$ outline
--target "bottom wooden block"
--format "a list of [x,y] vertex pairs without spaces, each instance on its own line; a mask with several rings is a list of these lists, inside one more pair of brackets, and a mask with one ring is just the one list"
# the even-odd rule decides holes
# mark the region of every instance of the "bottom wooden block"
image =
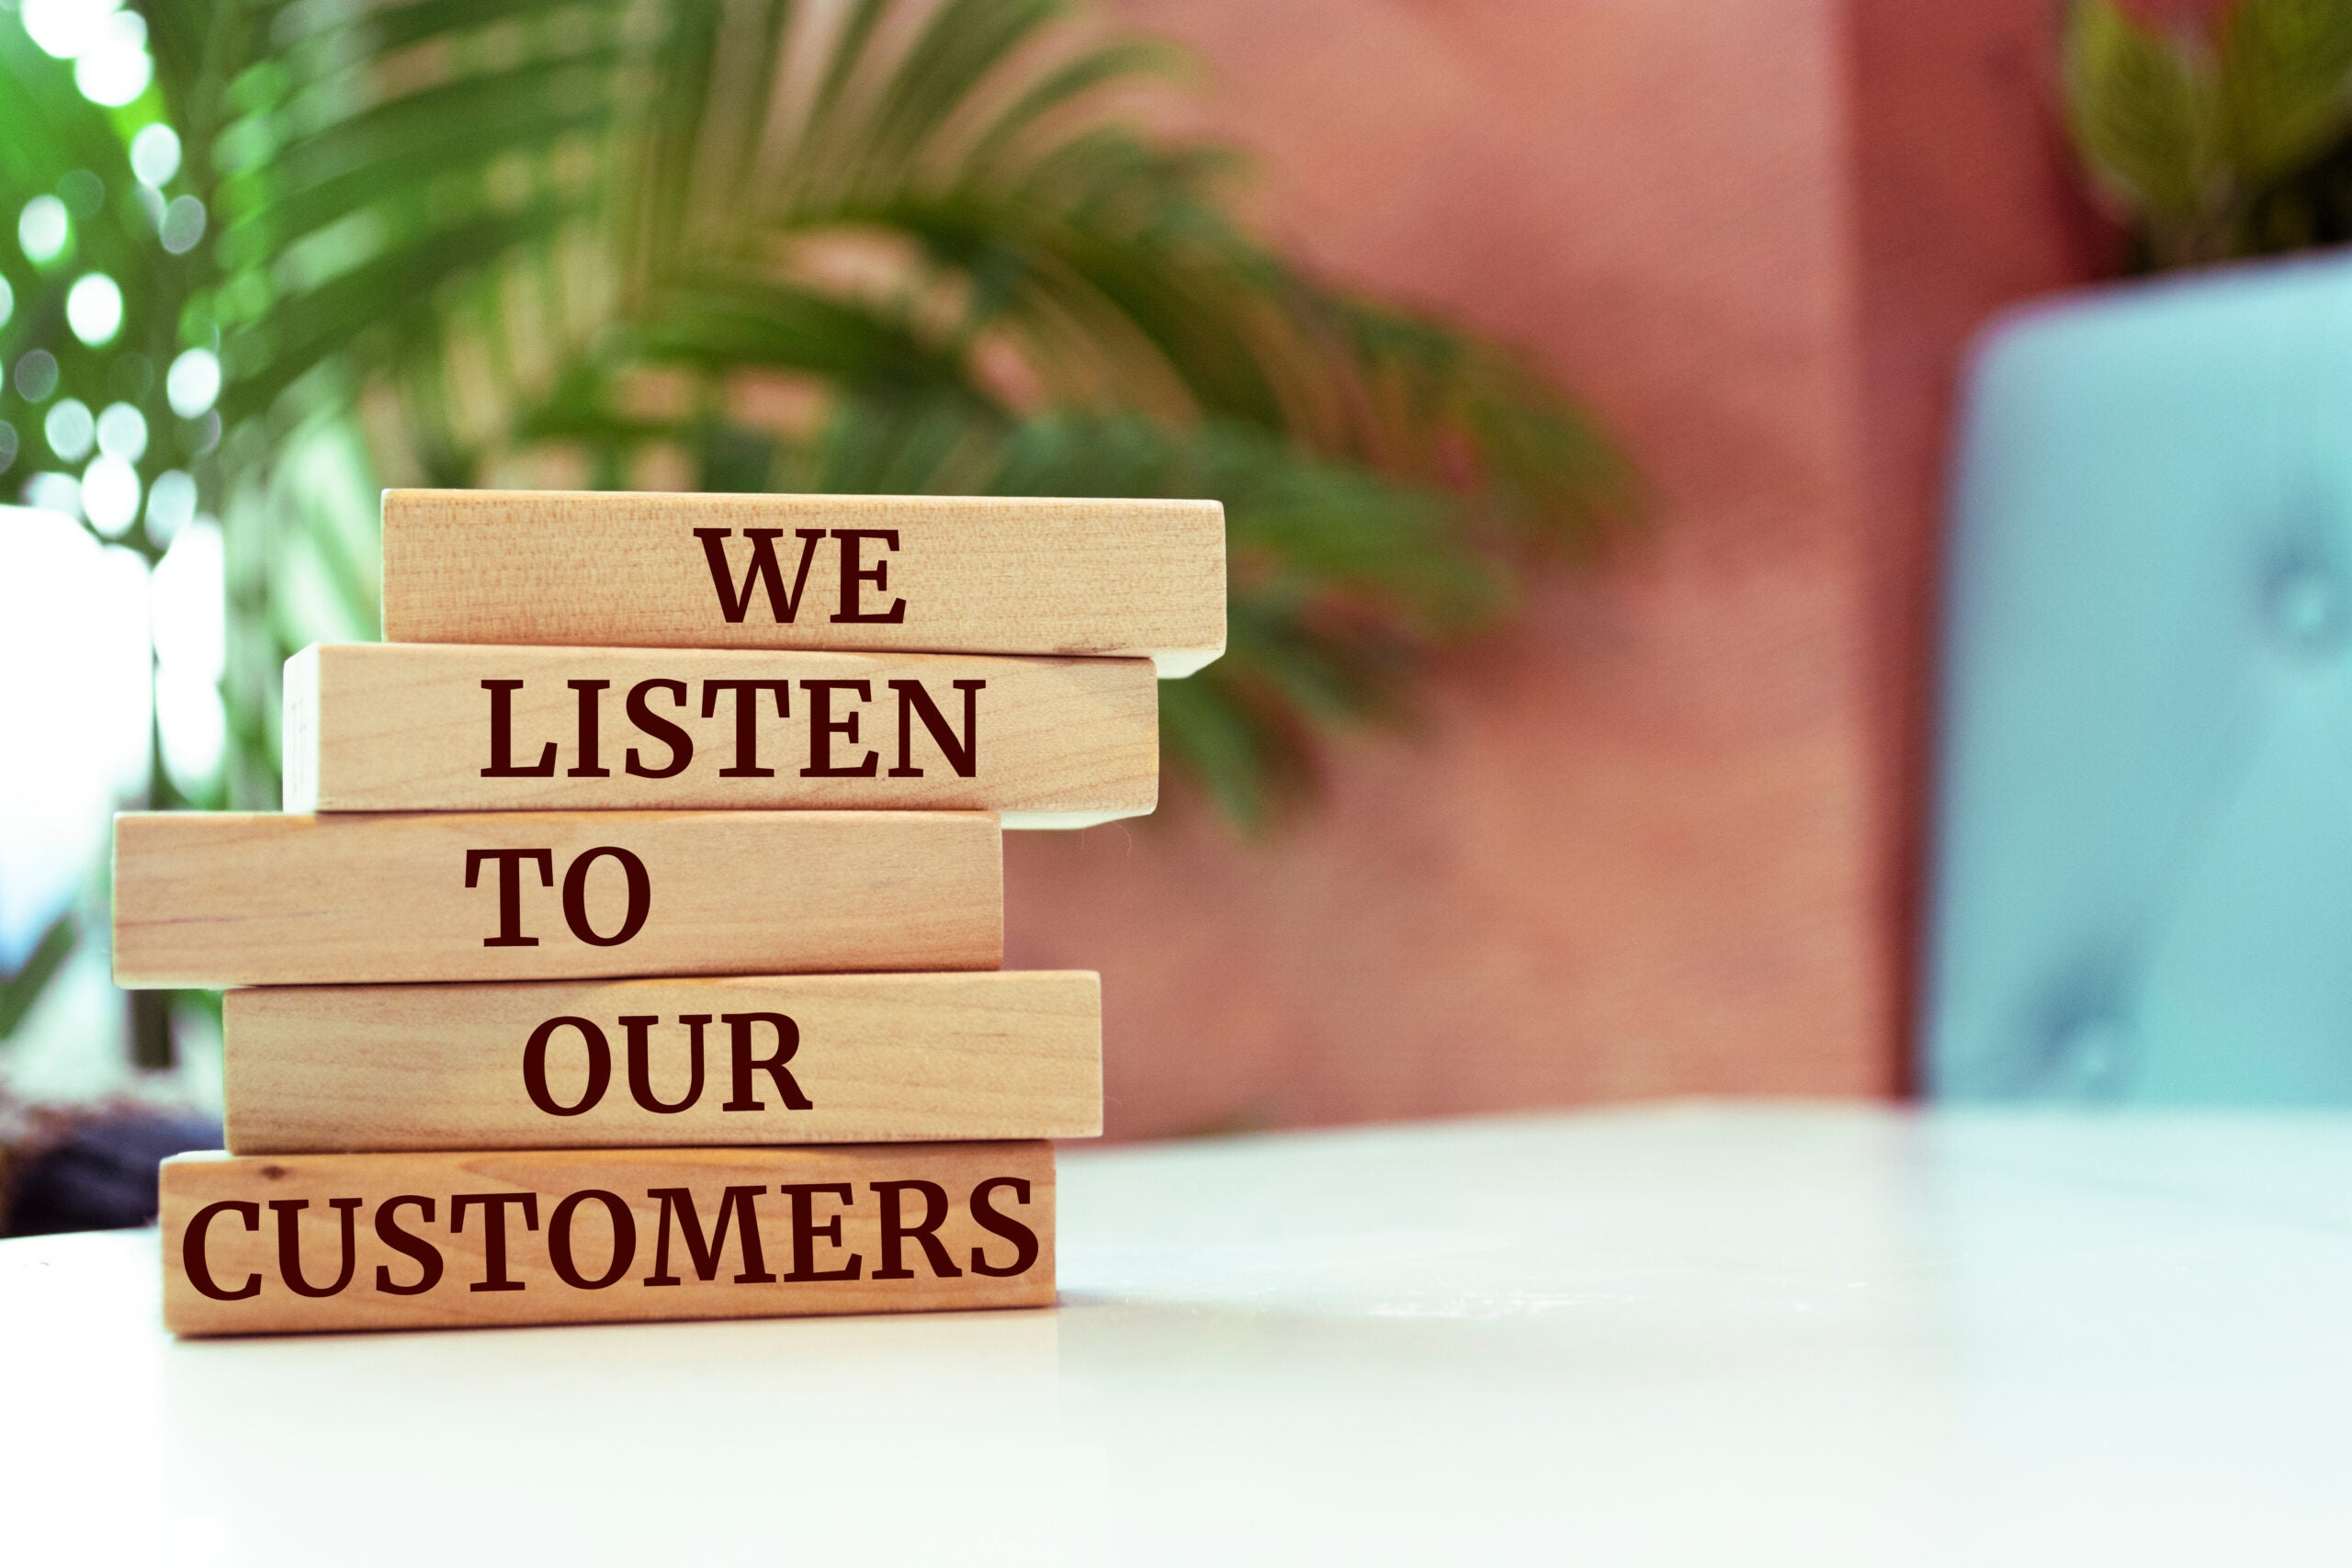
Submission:
[[1041,1141],[763,1148],[175,1156],[162,1166],[165,1324],[179,1335],[213,1335],[1046,1306],[1054,1301],[1053,1145]]

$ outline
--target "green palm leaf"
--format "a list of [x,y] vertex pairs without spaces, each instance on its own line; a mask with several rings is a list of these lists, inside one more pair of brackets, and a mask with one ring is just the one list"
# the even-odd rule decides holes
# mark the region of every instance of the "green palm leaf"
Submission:
[[2113,0],[2077,0],[2067,12],[2064,50],[2067,120],[2078,152],[2094,184],[2131,227],[2143,265],[2173,266],[2265,254],[2352,237],[2352,0],[2238,0],[2206,34],[2161,32],[2135,19]]
[[[776,0],[413,0],[388,6],[148,0],[156,103],[190,141],[188,184],[210,210],[216,232],[171,296],[166,333],[221,347],[227,430],[199,476],[228,518],[244,647],[232,671],[248,794],[266,777],[276,663],[306,631],[347,619],[375,589],[350,500],[384,479],[471,484],[537,476],[605,486],[662,478],[707,488],[1216,496],[1227,503],[1234,569],[1231,653],[1165,695],[1168,756],[1237,822],[1255,822],[1311,775],[1322,727],[1407,713],[1416,661],[1508,614],[1530,547],[1588,547],[1634,510],[1634,487],[1589,420],[1509,352],[1437,321],[1335,291],[1265,247],[1231,217],[1232,154],[1146,133],[1112,107],[1181,73],[1184,58],[1159,43],[1105,33],[1071,0],[862,0],[820,7]],[[61,152],[34,148],[21,161],[52,172]]]
[[2064,56],[2071,129],[2086,164],[2120,199],[2175,225],[2194,225],[2205,217],[2221,197],[2226,123],[2211,59],[2188,43],[2167,38],[2134,19],[2110,0],[2079,0],[2068,12]]

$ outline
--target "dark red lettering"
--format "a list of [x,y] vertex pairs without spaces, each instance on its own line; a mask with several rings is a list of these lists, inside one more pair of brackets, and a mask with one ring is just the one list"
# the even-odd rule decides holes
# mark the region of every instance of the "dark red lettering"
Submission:
[[238,1213],[249,1232],[260,1231],[260,1209],[257,1202],[243,1201],[221,1201],[204,1206],[190,1221],[183,1238],[182,1258],[184,1272],[199,1294],[217,1301],[247,1300],[259,1294],[263,1284],[259,1272],[250,1273],[246,1281],[235,1290],[221,1289],[210,1272],[207,1249],[209,1225],[221,1213]]
[[521,865],[526,860],[537,863],[543,886],[553,885],[552,851],[543,849],[470,849],[466,852],[465,886],[469,890],[477,886],[479,871],[486,860],[498,864],[499,935],[482,941],[485,947],[538,946],[538,939],[521,934]]
[[715,716],[718,699],[722,691],[734,694],[735,762],[720,771],[720,777],[774,777],[775,770],[758,765],[758,720],[756,694],[763,690],[773,694],[778,718],[788,717],[789,680],[738,680],[705,681],[701,713],[705,719]]
[[[786,1109],[808,1110],[813,1108],[786,1066],[797,1053],[800,1037],[797,1022],[786,1015],[766,1012],[719,1015],[731,1030],[731,1097],[721,1109],[728,1111],[764,1110],[763,1103],[752,1095],[752,1074],[763,1070],[770,1074]],[[776,1032],[776,1050],[765,1058],[753,1058],[753,1029],[764,1022]]]
[[981,1228],[1012,1242],[1017,1251],[1010,1266],[1000,1268],[987,1263],[982,1250],[976,1247],[970,1253],[970,1269],[976,1274],[998,1279],[1023,1274],[1035,1263],[1040,1250],[1037,1235],[1030,1226],[995,1208],[990,1199],[997,1189],[1010,1189],[1020,1205],[1029,1204],[1032,1186],[1024,1178],[999,1177],[981,1181],[971,1192],[969,1203],[972,1218]]
[[854,690],[862,703],[871,701],[871,682],[865,680],[804,680],[801,683],[808,697],[809,765],[799,771],[802,777],[872,777],[877,773],[877,754],[869,750],[861,764],[844,767],[832,763],[832,736],[841,735],[854,746],[859,739],[859,716],[855,711],[838,720],[831,713],[831,695],[836,689]]
[[[536,1029],[527,1041],[523,1064],[524,1082],[531,1101],[544,1113],[565,1118],[583,1113],[597,1104],[608,1086],[611,1074],[611,1061],[607,1039],[597,1024],[581,1017],[562,1016],[548,1020]],[[547,1080],[547,1054],[555,1031],[567,1026],[578,1030],[587,1056],[587,1081],[578,1101],[568,1107],[556,1102]]]
[[[555,1206],[548,1219],[548,1244],[550,1264],[560,1279],[571,1288],[591,1291],[601,1290],[615,1284],[625,1275],[633,1260],[636,1239],[635,1219],[627,1202],[616,1193],[600,1190],[585,1190],[569,1194]],[[604,1273],[593,1279],[585,1277],[577,1269],[571,1237],[572,1219],[580,1204],[591,1199],[602,1204],[607,1213],[612,1239],[609,1263]]]
[[869,568],[860,566],[861,542],[870,539],[883,541],[889,551],[899,549],[899,535],[897,530],[833,529],[833,537],[840,541],[840,611],[831,618],[838,623],[901,624],[905,617],[905,600],[897,598],[888,611],[871,614],[859,611],[862,585],[870,582],[877,592],[888,592],[888,562],[878,560]]
[[826,535],[822,529],[795,531],[804,546],[791,591],[786,592],[774,542],[781,536],[782,529],[746,528],[743,535],[752,546],[752,558],[739,591],[734,584],[723,541],[732,536],[731,529],[698,528],[692,531],[702,545],[723,617],[730,625],[744,621],[755,585],[764,587],[773,618],[780,624],[792,624],[817,546]]
[[964,695],[962,736],[956,736],[919,680],[892,679],[888,684],[899,696],[899,761],[888,775],[894,777],[922,777],[922,770],[911,764],[912,720],[919,716],[945,760],[959,777],[973,777],[977,768],[977,695],[987,685],[984,679],[956,680],[952,686]]
[[[592,945],[608,947],[626,943],[642,929],[650,912],[650,877],[640,858],[619,846],[605,845],[590,849],[572,862],[567,871],[562,888],[563,913],[568,926],[576,939]],[[586,883],[589,871],[597,859],[611,856],[619,863],[626,880],[627,902],[624,920],[615,934],[606,937],[596,932],[589,920],[586,905]]]
[[556,743],[545,742],[538,763],[529,766],[516,766],[512,760],[513,730],[513,694],[526,683],[520,680],[484,680],[480,684],[491,694],[491,765],[481,770],[481,776],[493,778],[549,777],[555,771]]
[[661,1021],[656,1015],[627,1016],[617,1021],[628,1032],[628,1073],[632,1098],[646,1111],[659,1114],[671,1114],[685,1111],[698,1100],[705,1083],[704,1028],[712,1021],[710,1015],[684,1015],[678,1021],[690,1028],[688,1087],[683,1098],[673,1103],[664,1103],[654,1093],[650,1080],[650,1030]]
[[793,1258],[792,1269],[784,1278],[788,1281],[799,1282],[859,1279],[863,1269],[862,1256],[853,1254],[841,1268],[821,1271],[815,1267],[814,1244],[821,1238],[839,1249],[842,1245],[842,1216],[838,1213],[820,1226],[814,1223],[813,1205],[817,1194],[837,1197],[845,1208],[854,1205],[854,1190],[849,1184],[786,1184],[777,1189],[790,1199]]
[[673,680],[646,680],[633,686],[626,701],[626,711],[631,722],[650,739],[658,739],[670,749],[670,760],[662,768],[655,769],[642,765],[637,747],[628,748],[625,757],[625,771],[632,776],[659,779],[670,778],[684,771],[691,761],[694,750],[691,735],[683,727],[651,714],[648,703],[649,694],[655,691],[668,692],[674,705],[683,709],[688,698],[685,683]]
[[309,1284],[301,1271],[300,1215],[309,1205],[309,1200],[271,1201],[268,1206],[277,1216],[277,1258],[280,1276],[287,1287],[299,1296],[316,1299],[334,1296],[348,1285],[356,1269],[356,1213],[363,1201],[357,1197],[328,1199],[328,1206],[336,1212],[340,1221],[341,1267],[333,1283],[321,1288]]
[[[935,1233],[949,1214],[949,1202],[944,1189],[927,1180],[905,1180],[869,1183],[881,1200],[880,1243],[881,1265],[871,1277],[876,1280],[913,1279],[916,1273],[903,1265],[903,1243],[912,1239],[922,1249],[936,1278],[960,1277],[962,1271],[954,1263]],[[921,1195],[924,1205],[923,1219],[910,1226],[904,1223],[901,1212],[902,1195],[910,1191]]]
[[756,1198],[766,1190],[759,1185],[726,1187],[711,1235],[705,1240],[690,1188],[649,1189],[647,1196],[659,1200],[661,1206],[654,1273],[641,1282],[647,1286],[677,1286],[683,1281],[669,1269],[669,1247],[672,1218],[674,1213],[697,1278],[707,1282],[716,1277],[730,1223],[734,1222],[744,1269],[735,1276],[735,1283],[775,1282],[775,1276],[765,1269],[756,1215]]
[[379,1292],[401,1296],[417,1296],[435,1289],[444,1275],[444,1263],[438,1249],[421,1236],[401,1228],[395,1212],[403,1205],[418,1206],[424,1223],[433,1224],[435,1214],[435,1200],[424,1195],[403,1194],[386,1200],[376,1211],[374,1225],[379,1242],[417,1261],[422,1272],[415,1283],[399,1286],[392,1282],[389,1267],[379,1264],[375,1270],[375,1290]]
[[576,679],[566,682],[576,694],[577,706],[575,765],[567,770],[567,777],[610,777],[610,771],[600,764],[599,750],[601,694],[610,684],[608,681]]
[[458,1193],[451,1197],[451,1234],[462,1234],[468,1207],[479,1205],[484,1210],[484,1279],[469,1286],[470,1292],[521,1292],[526,1288],[524,1282],[511,1279],[507,1273],[508,1257],[507,1209],[511,1205],[521,1205],[526,1229],[535,1232],[539,1228],[536,1193],[527,1192]]

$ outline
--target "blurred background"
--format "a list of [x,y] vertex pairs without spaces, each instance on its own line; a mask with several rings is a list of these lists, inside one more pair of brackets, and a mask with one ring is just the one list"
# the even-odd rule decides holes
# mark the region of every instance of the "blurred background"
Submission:
[[[2127,636],[2204,612],[2109,596],[2171,538],[2245,530],[2252,612],[2334,636],[2334,490],[2275,529],[2231,499],[2328,461],[2352,335],[2324,254],[2352,232],[2352,0],[2135,4],[1865,0],[0,0],[0,1126],[19,1189],[63,1148],[100,1166],[151,1157],[74,1142],[137,1111],[196,1141],[219,1103],[217,998],[117,992],[107,983],[105,828],[122,806],[274,807],[277,667],[305,642],[376,635],[375,492],[387,484],[1218,496],[1231,518],[1232,653],[1162,694],[1169,780],[1155,820],[1007,840],[1008,965],[1103,972],[1110,1132],[1148,1137],[1696,1095],[1901,1096],[1924,1090],[2122,1100],[2183,1080],[2130,1066],[2167,1027],[2136,1000],[2174,907],[2131,878],[2029,850],[2090,840],[2117,813],[2049,819],[2064,778],[2201,776],[2222,763],[2116,743],[2060,760],[2007,717],[2076,671],[2083,715],[2165,706],[2168,677]],[[2179,1092],[2293,1100],[2352,1096],[2328,989],[2276,1072]],[[1981,953],[2088,886],[2112,893],[2007,968]],[[2109,519],[2108,472],[2215,474],[2256,448],[2238,491],[2162,482]],[[2285,920],[2258,876],[2231,895],[2222,949]],[[2215,1047],[2259,1055],[2260,1003],[2197,1016]],[[2108,325],[2000,384],[1989,367],[2085,321]],[[2051,621],[2006,611],[2056,571],[2081,595]],[[1980,890],[1954,869],[2015,862],[2063,884]],[[2159,862],[2196,833],[2196,812],[2132,829]],[[2109,548],[2053,565],[2009,546],[2029,536]],[[2352,751],[2326,696],[2315,779]],[[2213,701],[2267,713],[2267,673]],[[2135,395],[2233,387],[2211,409]],[[2105,432],[2049,440],[2087,408]],[[2002,795],[1975,763],[2006,745]]]

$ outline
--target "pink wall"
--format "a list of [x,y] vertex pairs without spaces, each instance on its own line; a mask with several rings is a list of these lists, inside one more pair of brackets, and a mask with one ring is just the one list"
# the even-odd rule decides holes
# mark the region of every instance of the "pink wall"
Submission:
[[[1210,68],[1209,127],[1262,154],[1268,229],[1334,275],[1459,316],[1523,346],[1590,399],[1648,471],[1662,499],[1656,533],[1601,577],[1547,583],[1521,628],[1448,664],[1422,733],[1356,737],[1337,748],[1323,807],[1265,845],[1236,846],[1195,810],[1073,836],[1023,835],[1009,847],[1011,964],[1099,967],[1105,976],[1110,1130],[1116,1135],[1435,1114],[1704,1091],[1880,1095],[1899,1084],[1903,874],[1916,818],[1899,743],[1918,682],[1914,584],[1926,551],[1942,387],[1978,296],[2040,282],[2049,265],[2009,263],[2010,231],[2042,234],[2045,214],[2008,215],[2018,133],[2040,111],[2030,82],[1953,103],[1871,83],[1881,67],[1935,85],[1994,36],[2040,36],[2042,7],[2000,0],[1914,49],[1898,20],[1924,9],[1897,0],[1122,0],[1123,15],[1197,49]],[[1988,152],[1943,160],[1997,264],[1908,254],[1918,191],[1868,151],[1882,134],[1936,158],[1939,138],[1992,132]],[[1898,276],[1925,267],[1926,326]]]

